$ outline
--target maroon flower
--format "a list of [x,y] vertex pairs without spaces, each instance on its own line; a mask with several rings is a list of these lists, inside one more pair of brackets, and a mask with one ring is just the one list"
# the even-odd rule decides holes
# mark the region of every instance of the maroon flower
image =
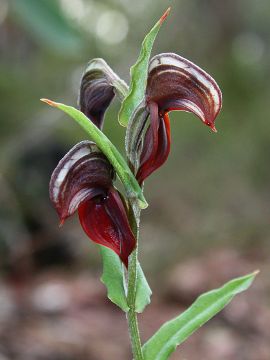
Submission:
[[83,141],[72,148],[58,164],[52,175],[50,183],[50,198],[59,215],[61,224],[77,210],[82,227],[91,240],[109,248],[119,255],[124,264],[128,267],[128,257],[137,244],[129,224],[125,206],[120,195],[113,185],[114,171],[112,167],[104,155],[99,151],[97,147],[93,142]]
[[[140,123],[136,125],[130,124],[130,131],[137,131],[137,136],[129,135],[129,153],[141,152],[137,166],[137,179],[140,184],[154,171],[162,165],[166,160],[170,151],[170,125],[168,112],[175,110],[191,112],[200,118],[203,123],[208,126],[216,133],[216,130],[214,122],[221,108],[221,92],[218,86],[212,77],[193,63],[175,54],[169,53],[155,56],[150,62],[148,79],[145,97],[145,103],[138,108],[137,115],[135,111],[132,122]],[[131,153],[131,163],[136,166]],[[147,128],[147,120],[150,115],[150,122]],[[144,111],[141,110],[142,106],[146,107]]]

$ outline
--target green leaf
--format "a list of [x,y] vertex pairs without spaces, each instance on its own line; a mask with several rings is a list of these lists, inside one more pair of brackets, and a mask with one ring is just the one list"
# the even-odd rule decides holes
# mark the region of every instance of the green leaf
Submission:
[[232,300],[234,296],[241,292],[246,290],[250,286],[258,272],[254,272],[254,273],[234,279],[224,285],[223,287],[213,290],[202,295],[194,302],[192,306],[179,316],[163,325],[153,337],[149,339],[143,347],[144,360],[167,360],[176,347],[183,342],[195,331],[220,311]]
[[144,98],[147,80],[148,70],[148,66],[153,45],[158,32],[163,22],[169,14],[170,8],[167,9],[167,10],[146,36],[143,41],[140,53],[137,62],[132,66],[130,71],[131,77],[129,93],[123,102],[119,112],[119,121],[121,125],[126,127],[131,116],[134,111]]
[[127,196],[132,204],[134,201],[142,209],[146,208],[148,205],[144,197],[142,190],[139,185],[136,179],[122,156],[116,148],[100,129],[94,125],[82,112],[72,107],[46,99],[40,99],[44,102],[63,111],[73,118],[88,134],[98,147],[105,155],[108,159],[114,168],[116,172],[123,184],[125,188]]
[[[110,249],[103,246],[99,246],[103,261],[103,272],[101,280],[107,289],[107,295],[110,300],[118,306],[125,312],[129,311],[128,303],[127,305],[126,290],[124,284],[124,271],[123,266],[120,260],[118,255]],[[137,263],[137,285],[135,307],[136,312],[140,313],[143,312],[144,308],[150,303],[150,299],[152,292],[148,284],[142,269],[139,263]]]
[[115,252],[108,248],[103,246],[99,246],[100,250],[103,260],[103,273],[101,279],[103,283],[107,288],[107,295],[110,300],[118,306],[126,313],[129,309],[126,298],[126,295],[124,285],[124,273],[123,266],[118,256]]
[[150,304],[152,292],[146,279],[142,269],[138,261],[137,263],[137,278],[136,293],[135,308],[136,312],[141,313],[142,313],[147,305]]

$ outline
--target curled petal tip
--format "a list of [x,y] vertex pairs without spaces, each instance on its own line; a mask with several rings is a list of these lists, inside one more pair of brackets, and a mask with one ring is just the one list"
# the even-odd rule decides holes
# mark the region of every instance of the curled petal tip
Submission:
[[40,101],[41,101],[48,104],[49,105],[55,107],[57,106],[57,103],[51,100],[45,98],[41,98]]
[[165,53],[154,56],[149,65],[149,73],[146,92],[149,100],[158,104],[160,110],[166,113],[173,110],[179,110],[191,112],[201,119],[207,125],[211,127],[215,120],[221,108],[222,98],[221,91],[213,78],[203,70],[188,60],[178,55],[171,53]]

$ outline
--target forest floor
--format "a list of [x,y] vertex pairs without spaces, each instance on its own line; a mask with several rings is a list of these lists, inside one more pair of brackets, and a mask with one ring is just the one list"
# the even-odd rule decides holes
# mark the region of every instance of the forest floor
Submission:
[[[125,316],[112,304],[106,298],[106,292],[98,277],[86,272],[78,272],[71,274],[54,269],[37,275],[27,281],[21,282],[3,280],[0,285],[0,360],[124,360],[131,359]],[[163,322],[172,318],[189,306],[200,293],[221,285],[234,276],[243,275],[259,268],[261,271],[252,287],[246,292],[240,295],[224,310],[196,333],[177,350],[171,358],[183,360],[270,360],[270,305],[269,301],[270,285],[269,271],[270,265],[264,254],[242,254],[230,249],[218,249],[198,258],[191,258],[167,271],[165,281],[155,282],[152,303],[139,318],[143,341],[149,338]]]

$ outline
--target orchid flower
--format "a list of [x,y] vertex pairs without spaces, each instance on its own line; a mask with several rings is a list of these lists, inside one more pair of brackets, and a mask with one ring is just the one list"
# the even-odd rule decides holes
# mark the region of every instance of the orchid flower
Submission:
[[[173,53],[163,53],[152,58],[149,64],[148,76],[144,102],[138,106],[133,115],[129,124],[127,139],[127,150],[130,155],[130,160],[135,169],[137,179],[140,184],[154,171],[164,163],[169,155],[171,142],[170,125],[168,114],[170,111],[177,110],[191,112],[201,119],[202,122],[216,132],[215,124],[215,120],[221,108],[221,91],[213,78],[193,63]],[[147,119],[150,118],[149,125]]]
[[73,147],[58,164],[52,175],[50,183],[50,198],[60,217],[60,225],[62,225],[67,218],[72,215],[78,210],[79,217],[82,227],[89,238],[95,242],[111,249],[118,254],[125,265],[128,266],[128,257],[136,245],[136,241],[129,225],[126,208],[119,193],[113,186],[114,170],[104,155],[98,149],[94,143],[89,141],[82,141]]

